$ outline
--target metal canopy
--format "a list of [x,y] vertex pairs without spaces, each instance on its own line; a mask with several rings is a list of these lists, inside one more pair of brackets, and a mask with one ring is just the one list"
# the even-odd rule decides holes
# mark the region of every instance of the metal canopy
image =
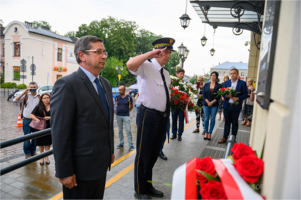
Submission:
[[264,4],[265,0],[251,1],[223,1],[201,0],[190,0],[190,2],[193,7],[198,15],[201,19],[203,23],[206,23],[212,26],[228,27],[233,28],[233,32],[235,35],[239,35],[242,33],[242,29],[248,30],[256,33],[261,35],[261,30],[263,18]]

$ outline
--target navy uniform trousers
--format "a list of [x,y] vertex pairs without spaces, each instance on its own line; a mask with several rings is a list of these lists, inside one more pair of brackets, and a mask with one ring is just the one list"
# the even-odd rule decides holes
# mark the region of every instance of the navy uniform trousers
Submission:
[[154,113],[147,110],[142,106],[140,106],[138,115],[136,119],[137,125],[137,139],[135,163],[134,179],[135,187],[135,191],[139,194],[147,194],[149,189],[153,188],[152,183],[149,183],[149,181],[152,181],[152,170],[158,157],[166,127],[166,122],[169,116],[164,117],[162,113]]

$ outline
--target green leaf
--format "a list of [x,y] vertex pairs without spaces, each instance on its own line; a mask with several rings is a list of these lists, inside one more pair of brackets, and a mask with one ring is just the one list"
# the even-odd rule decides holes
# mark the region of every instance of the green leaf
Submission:
[[219,181],[221,180],[217,177],[215,177],[207,173],[200,170],[195,170],[205,176],[209,181],[211,180],[215,181]]
[[261,154],[260,159],[263,159],[265,146],[266,137],[265,137],[263,146]]

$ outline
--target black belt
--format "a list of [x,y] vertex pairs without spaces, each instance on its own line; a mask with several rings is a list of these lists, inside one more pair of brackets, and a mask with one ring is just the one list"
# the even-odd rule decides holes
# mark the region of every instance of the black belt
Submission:
[[231,106],[236,106],[236,104],[234,103],[227,103]]
[[23,120],[33,120],[30,118],[24,118],[23,116]]
[[157,115],[163,115],[161,116],[166,117],[167,115],[167,113],[166,112],[162,112],[157,110],[148,108],[141,104],[140,107],[148,111]]

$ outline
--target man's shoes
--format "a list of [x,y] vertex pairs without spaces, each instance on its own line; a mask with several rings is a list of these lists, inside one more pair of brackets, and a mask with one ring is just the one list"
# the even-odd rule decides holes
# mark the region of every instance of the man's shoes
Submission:
[[178,141],[182,141],[182,140],[181,136],[178,136]]
[[149,189],[148,192],[149,195],[155,197],[163,197],[164,196],[163,192],[160,191],[155,189],[156,188],[151,188],[153,189]]
[[223,138],[217,142],[220,144],[223,143],[226,143],[227,139]]
[[37,155],[37,153],[31,153],[31,156],[33,156]]
[[25,155],[25,159],[27,159],[31,157],[31,154],[27,154],[29,155]]
[[164,160],[167,160],[167,157],[165,156],[163,152],[161,152],[160,154],[159,152],[159,157]]
[[130,150],[133,151],[135,150],[134,146],[130,146]]
[[235,138],[234,143],[237,143]]
[[139,200],[140,199],[153,199],[147,194],[139,194],[135,192],[134,196]]
[[172,139],[176,139],[178,137],[175,135],[173,135],[169,138]]
[[123,146],[123,144],[119,144],[117,147],[117,149],[124,147]]

